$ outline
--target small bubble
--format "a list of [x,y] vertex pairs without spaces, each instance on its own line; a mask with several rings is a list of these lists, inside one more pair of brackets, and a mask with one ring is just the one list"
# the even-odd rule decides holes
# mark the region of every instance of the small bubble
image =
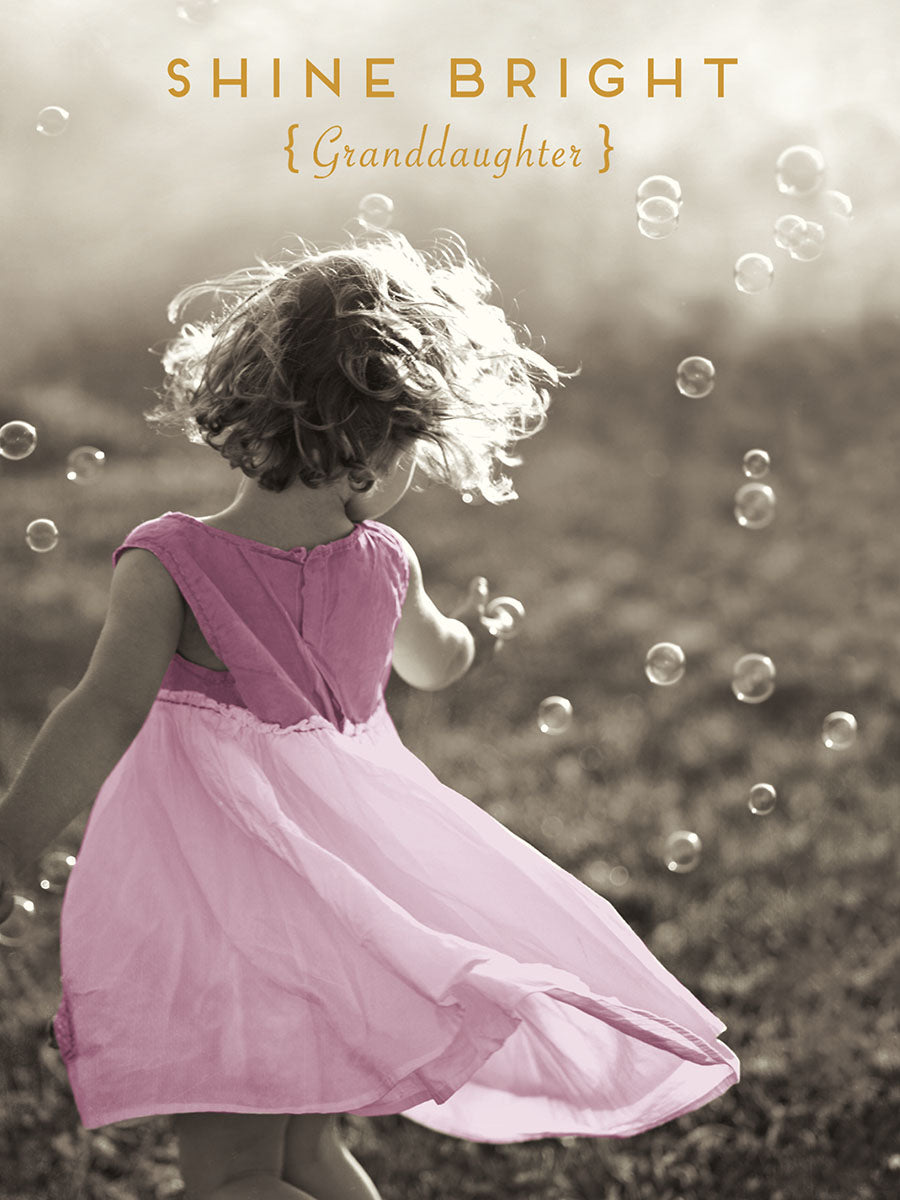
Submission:
[[64,892],[70,873],[76,862],[75,856],[65,851],[55,850],[48,853],[41,858],[39,865],[40,874],[39,885],[45,892],[60,894]]
[[776,670],[773,661],[767,656],[755,653],[742,656],[735,664],[732,675],[732,690],[737,699],[746,703],[761,703],[770,697],[774,691]]
[[702,844],[698,835],[690,831],[679,830],[671,834],[665,843],[664,858],[667,867],[670,871],[678,873],[686,873],[695,869],[699,862],[702,849]]
[[10,460],[20,460],[29,456],[35,449],[37,442],[37,435],[35,427],[29,423],[21,420],[14,420],[6,423],[0,427],[0,455]]
[[24,944],[32,932],[35,913],[35,906],[33,901],[20,895],[14,895],[14,906],[10,914],[0,925],[0,945],[15,947]]
[[92,446],[80,446],[70,452],[67,458],[67,465],[66,476],[67,480],[83,485],[94,481],[100,474],[106,462],[106,457],[104,451]]
[[358,207],[358,215],[371,226],[378,228],[386,228],[391,224],[394,208],[393,200],[384,194],[372,193],[364,196],[360,201]]
[[630,877],[628,869],[623,866],[614,866],[609,873],[609,881],[612,886],[617,887],[622,887],[627,883]]
[[484,499],[479,491],[465,490],[459,494],[463,503],[469,506],[475,507],[483,505]]
[[547,734],[561,734],[570,726],[573,716],[573,709],[570,701],[564,697],[558,696],[549,696],[540,702],[537,718],[538,726],[541,732]]
[[758,480],[765,477],[769,472],[771,464],[769,454],[763,449],[754,448],[746,452],[743,458],[743,472],[746,477],[753,480]]
[[647,653],[645,660],[645,672],[648,678],[652,683],[662,686],[672,685],[678,682],[683,678],[685,671],[685,655],[681,647],[673,643],[664,642],[653,645]]
[[53,550],[58,543],[59,535],[58,530],[54,522],[48,518],[38,518],[29,523],[26,529],[26,542],[33,551],[43,553]]
[[652,240],[660,240],[671,235],[678,227],[678,219],[666,221],[651,221],[638,218],[638,228],[640,233],[645,237]]
[[855,718],[851,713],[841,711],[829,713],[824,720],[822,730],[822,740],[827,748],[841,750],[851,748],[857,736],[857,723]]
[[742,485],[736,492],[734,502],[734,514],[737,521],[742,527],[750,529],[760,529],[769,525],[775,517],[776,496],[770,485],[755,482]]
[[846,221],[853,220],[853,206],[851,198],[845,193],[835,190],[827,190],[822,195],[822,201],[825,209],[830,215],[838,217]]
[[748,803],[749,811],[755,815],[768,815],[773,811],[776,803],[777,796],[775,788],[767,783],[758,783],[751,788]]
[[776,164],[776,183],[780,193],[797,196],[810,194],[818,190],[824,179],[826,167],[822,154],[815,148],[803,145],[796,145],[788,148],[779,155]]
[[355,216],[346,222],[342,229],[355,240],[365,240],[372,236],[376,232],[375,227],[359,216]]
[[44,136],[55,137],[64,133],[68,127],[70,113],[66,109],[59,106],[47,106],[39,112],[36,123],[36,130]]
[[746,294],[757,294],[767,289],[771,285],[774,275],[774,266],[770,258],[758,253],[749,253],[739,257],[734,266],[734,281],[737,289]]
[[680,394],[693,398],[702,398],[711,393],[714,387],[715,375],[715,369],[711,361],[705,358],[697,356],[692,356],[681,360],[676,370],[676,385]]
[[494,636],[501,640],[506,640],[515,636],[519,633],[525,617],[525,609],[523,604],[514,597],[500,596],[489,601],[485,606],[482,622]]
[[820,257],[824,249],[825,231],[824,226],[819,222],[808,221],[802,236],[798,238],[794,244],[789,247],[789,252],[792,258],[798,261],[812,261]]
[[801,240],[807,231],[807,221],[801,216],[794,214],[784,214],[776,219],[774,226],[774,241],[779,248],[789,250]]
[[583,867],[581,872],[583,881],[593,888],[602,888],[610,881],[610,867],[606,861],[598,858],[590,861]]
[[203,24],[212,16],[218,5],[219,0],[179,0],[175,7],[176,15],[182,20],[191,24]]
[[651,196],[640,201],[637,206],[637,215],[639,219],[649,223],[658,223],[677,222],[679,213],[679,206],[675,201],[662,196]]
[[653,175],[643,180],[636,190],[636,201],[638,205],[646,199],[661,197],[674,203],[677,211],[682,206],[682,190],[678,181],[671,177],[664,175]]

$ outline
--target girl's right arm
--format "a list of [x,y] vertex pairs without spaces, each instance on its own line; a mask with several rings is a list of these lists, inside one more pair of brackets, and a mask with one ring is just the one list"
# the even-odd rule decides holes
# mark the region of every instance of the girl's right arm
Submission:
[[436,606],[424,588],[420,564],[412,546],[394,530],[404,547],[409,565],[409,582],[400,620],[395,631],[392,665],[399,676],[412,686],[424,690],[439,690],[458,680],[471,666],[477,649],[495,645],[494,640],[481,623],[487,591],[486,580],[480,579],[473,581],[469,594],[454,616],[446,616]]
[[31,863],[77,814],[94,802],[100,787],[142,726],[180,639],[185,607],[179,589],[158,559],[148,551],[132,548],[122,556],[114,571],[107,616],[84,678],[47,718],[10,790],[0,802],[0,921],[10,910],[9,886],[13,875]]

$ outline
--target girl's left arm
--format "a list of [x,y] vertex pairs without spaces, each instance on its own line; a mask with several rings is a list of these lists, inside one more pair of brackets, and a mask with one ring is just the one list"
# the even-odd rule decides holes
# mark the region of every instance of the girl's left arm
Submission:
[[7,795],[0,802],[0,877],[0,890],[9,885],[9,874],[28,866],[74,817],[93,802],[101,786],[140,729],[157,694],[163,676],[180,639],[185,607],[179,588],[158,559],[151,552],[134,547],[122,556],[114,571],[106,619],[84,677],[45,722]]

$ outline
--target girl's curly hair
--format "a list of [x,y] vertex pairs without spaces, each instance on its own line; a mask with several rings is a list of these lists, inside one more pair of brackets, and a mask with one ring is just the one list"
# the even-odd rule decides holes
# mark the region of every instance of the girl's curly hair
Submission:
[[205,441],[264,488],[279,492],[297,479],[314,488],[347,475],[356,490],[367,490],[401,452],[415,446],[418,466],[428,475],[457,489],[477,491],[495,504],[517,496],[502,468],[522,461],[511,454],[515,443],[544,427],[549,399],[547,385],[559,385],[564,375],[520,340],[501,308],[487,301],[494,286],[455,235],[447,235],[425,254],[414,250],[402,234],[380,230],[351,246],[319,252],[302,241],[277,264],[266,263],[181,290],[168,309],[173,323],[193,299],[212,296],[224,305],[214,320],[184,325],[162,355],[167,378],[148,420],[186,433],[192,441]]

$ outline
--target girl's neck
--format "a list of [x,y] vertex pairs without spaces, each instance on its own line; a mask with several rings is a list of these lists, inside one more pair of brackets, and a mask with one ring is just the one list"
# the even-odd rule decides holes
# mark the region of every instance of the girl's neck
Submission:
[[233,502],[220,512],[199,519],[210,526],[284,549],[315,545],[338,539],[353,531],[353,523],[344,510],[352,493],[349,484],[344,480],[319,488],[310,488],[298,482],[279,492],[262,489],[254,480],[244,477]]

